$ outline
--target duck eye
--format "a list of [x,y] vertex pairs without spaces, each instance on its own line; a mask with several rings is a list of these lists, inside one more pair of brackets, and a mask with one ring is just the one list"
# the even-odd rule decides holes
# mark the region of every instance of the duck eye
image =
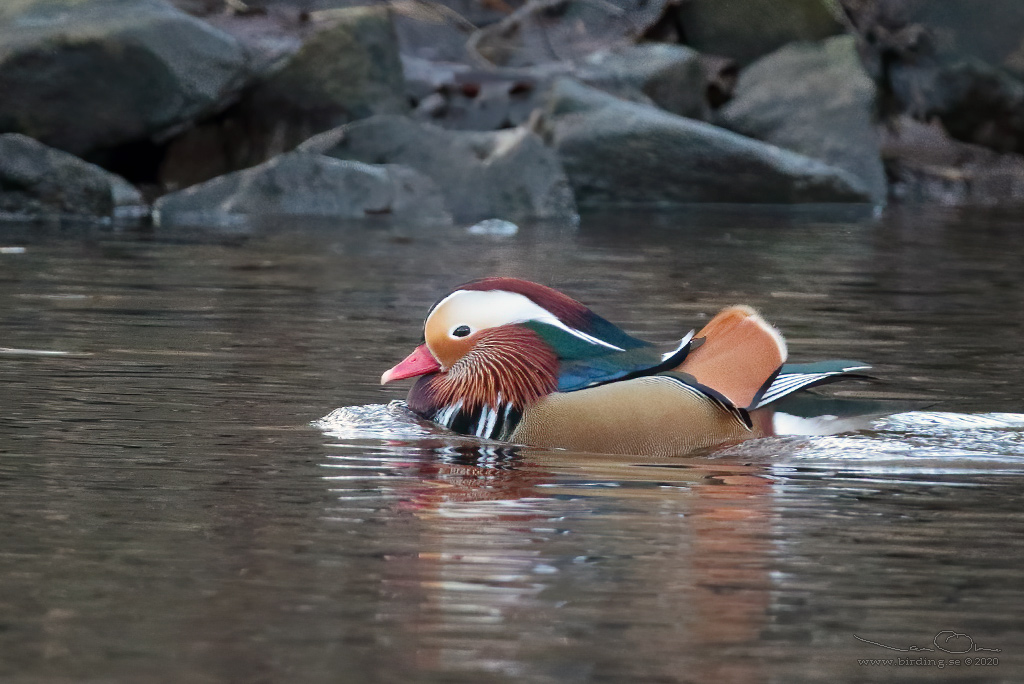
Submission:
[[465,325],[461,325],[452,330],[451,335],[457,337],[464,337],[468,336],[471,332],[470,326]]

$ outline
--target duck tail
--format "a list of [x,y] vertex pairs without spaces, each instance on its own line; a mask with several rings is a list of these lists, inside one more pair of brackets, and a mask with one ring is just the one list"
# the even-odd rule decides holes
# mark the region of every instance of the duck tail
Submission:
[[694,338],[703,338],[704,342],[690,352],[683,363],[675,369],[693,376],[702,384],[707,385],[725,396],[736,406],[746,408],[757,406],[784,364],[788,354],[786,344],[780,332],[768,323],[753,309],[747,306],[734,306],[721,310]]

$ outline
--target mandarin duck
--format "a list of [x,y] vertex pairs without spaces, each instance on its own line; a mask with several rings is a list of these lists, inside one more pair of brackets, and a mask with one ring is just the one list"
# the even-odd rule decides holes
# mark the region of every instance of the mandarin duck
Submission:
[[419,416],[458,433],[507,442],[585,452],[660,456],[679,455],[773,433],[770,414],[761,409],[799,390],[859,374],[870,366],[852,361],[832,361],[813,364],[786,364],[787,348],[781,333],[748,306],[732,306],[715,315],[701,331],[687,334],[674,349],[662,352],[654,345],[630,335],[570,297],[550,287],[519,279],[494,277],[463,284],[432,307],[424,323],[424,341],[409,356],[382,375],[381,384],[416,377],[407,399],[408,407]]

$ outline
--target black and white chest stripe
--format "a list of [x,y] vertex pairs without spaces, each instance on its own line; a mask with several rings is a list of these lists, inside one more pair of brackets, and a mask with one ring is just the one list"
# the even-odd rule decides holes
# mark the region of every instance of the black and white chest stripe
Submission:
[[427,415],[428,419],[457,433],[477,436],[484,439],[507,440],[511,435],[522,418],[522,413],[509,402],[501,402],[500,397],[497,406],[487,405],[476,406],[471,409],[464,409],[462,399],[454,404],[440,408],[431,415]]

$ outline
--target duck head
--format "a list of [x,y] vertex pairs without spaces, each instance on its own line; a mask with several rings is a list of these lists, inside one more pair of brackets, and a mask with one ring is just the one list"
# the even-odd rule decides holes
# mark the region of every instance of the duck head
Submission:
[[[560,389],[560,371],[567,360],[593,357],[647,345],[631,337],[577,301],[549,287],[513,278],[487,278],[462,285],[432,307],[424,323],[424,342],[405,359],[382,375],[381,384],[412,377],[419,378],[409,393],[409,407],[424,417],[461,432],[480,434],[489,419],[492,424],[486,436],[498,435],[498,418],[521,414],[534,401]],[[477,431],[474,420],[486,422]],[[457,423],[470,421],[469,427]]]

